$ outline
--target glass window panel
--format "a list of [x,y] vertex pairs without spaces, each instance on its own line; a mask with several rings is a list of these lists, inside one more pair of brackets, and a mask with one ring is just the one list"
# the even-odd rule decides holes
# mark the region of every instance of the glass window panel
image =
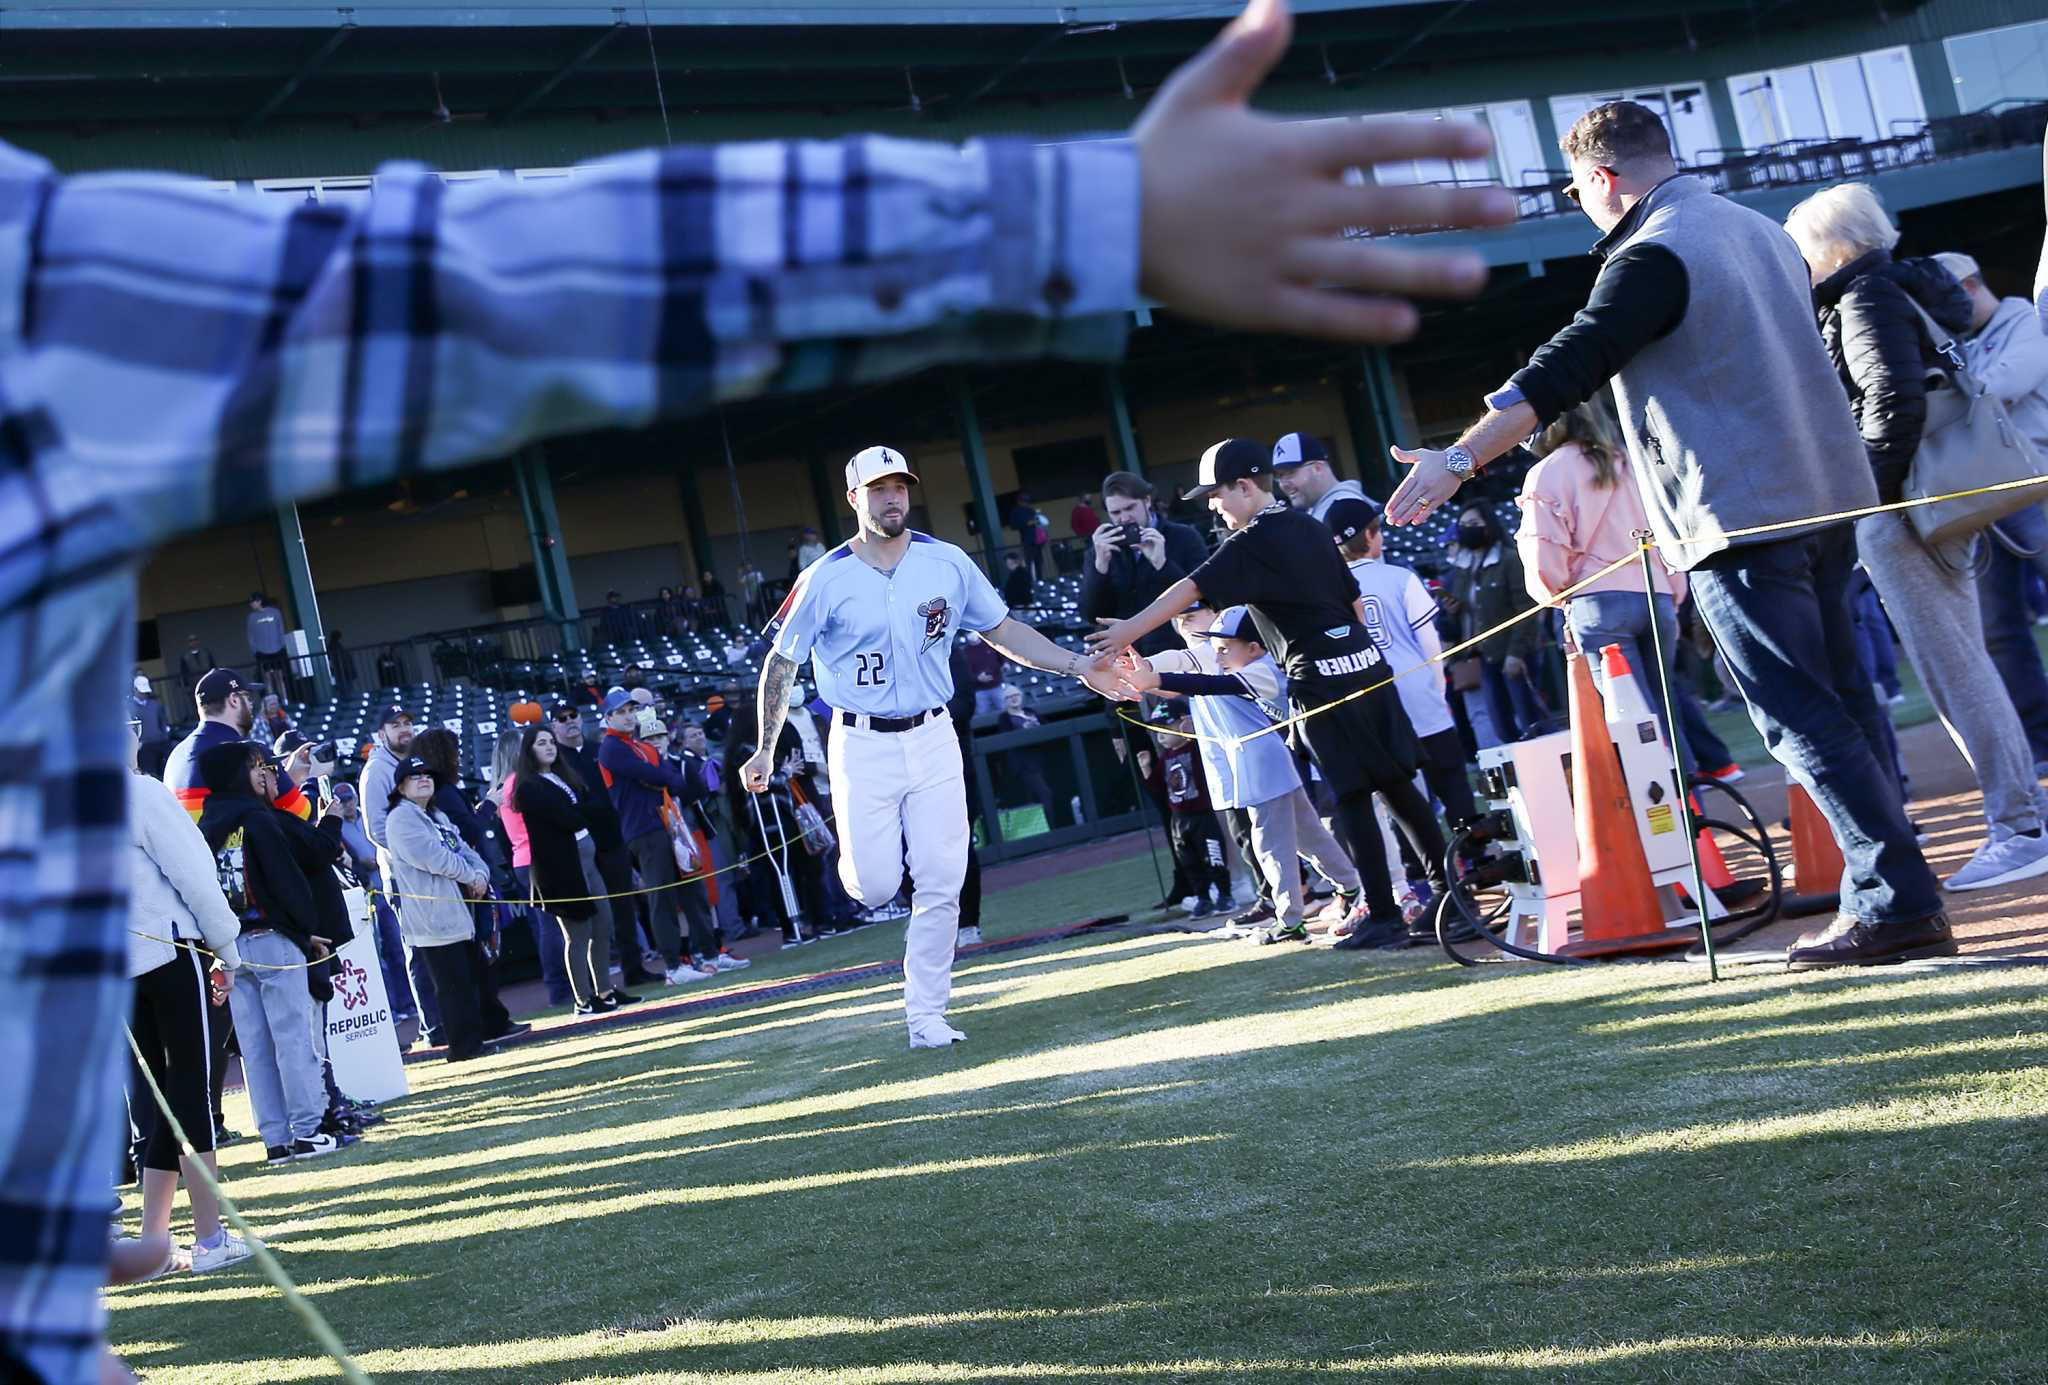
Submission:
[[1775,143],[1786,137],[1781,128],[1775,96],[1775,88],[1769,74],[1760,72],[1728,78],[1730,93],[1736,113],[1740,135],[1745,145],[1752,148]]
[[1862,59],[1866,83],[1881,135],[1888,137],[1899,132],[1901,122],[1916,124],[1926,119],[1925,107],[1915,69],[1908,49],[1901,47],[1865,54]]
[[2036,101],[2048,99],[2048,21],[2041,21],[1953,37],[1944,42],[1961,109],[1966,112],[1980,110],[2002,101]]
[[1781,70],[1769,74],[1778,97],[1785,139],[1824,139],[1829,132],[1812,68],[1801,67]]
[[1532,109],[1527,102],[1499,103],[1487,108],[1496,143],[1495,157],[1505,182],[1512,187],[1543,180],[1542,169],[1561,163],[1561,155],[1543,147],[1536,130]]
[[1667,94],[1666,123],[1672,135],[1675,153],[1682,162],[1695,163],[1704,161],[1708,151],[1722,144],[1704,85],[1687,84],[1670,88]]
[[1824,108],[1828,116],[1828,133],[1835,138],[1850,138],[1868,141],[1878,138],[1880,133],[1868,96],[1860,61],[1854,57],[1829,60],[1813,66],[1822,93]]

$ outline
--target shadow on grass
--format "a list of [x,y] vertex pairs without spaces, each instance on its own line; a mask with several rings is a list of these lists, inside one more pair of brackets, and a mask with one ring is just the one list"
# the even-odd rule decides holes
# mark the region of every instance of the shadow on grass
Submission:
[[[1462,975],[1406,962],[1360,971],[1339,957],[1296,959],[1129,980],[987,1007],[978,1048],[848,1061],[848,1044],[796,1045],[793,1031],[761,1031],[747,1071],[702,1062],[640,1080],[634,1064],[734,1037],[727,1030],[571,1057],[548,1072],[477,1085],[487,1126],[460,1122],[387,1146],[405,1165],[383,1171],[375,1144],[329,1163],[343,1189],[265,1180],[248,1202],[297,1275],[334,1284],[319,1300],[382,1380],[477,1384],[811,1368],[818,1378],[926,1379],[931,1362],[958,1364],[957,1379],[1275,1380],[1402,1371],[1436,1378],[1807,1379],[1885,1372],[2019,1379],[2005,1364],[2042,1359],[2040,1219],[1998,1210],[2044,1154],[2036,1109],[1990,1114],[1938,1101],[2029,1068],[2041,1044],[2007,1047],[2041,1004],[2036,984],[1973,982],[1965,1000],[1939,978],[1901,975],[1733,982],[1711,991],[1646,968],[1640,984]],[[251,1304],[178,1297],[156,1286],[145,1306],[114,1301],[116,1335],[157,1344],[137,1364],[269,1362],[297,1340],[239,1330]],[[1114,975],[1122,958],[1076,949],[1042,975]],[[823,1033],[867,1022],[828,1010],[809,1020]],[[786,1060],[819,1045],[832,1057],[806,1073]],[[767,1098],[720,1078],[786,1086]],[[452,1094],[430,1110],[435,1121],[463,1113]],[[1158,1006],[1206,1013],[1162,1026]],[[561,1335],[527,1336],[538,1317]],[[415,1240],[440,1215],[445,1234]]]

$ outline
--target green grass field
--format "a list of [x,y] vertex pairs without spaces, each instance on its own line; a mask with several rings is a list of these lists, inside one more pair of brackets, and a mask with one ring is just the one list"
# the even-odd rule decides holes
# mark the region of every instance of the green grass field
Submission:
[[[2047,1007],[2036,971],[1963,971],[1796,977],[1748,969],[1715,986],[1682,964],[1460,972],[1423,953],[1381,959],[1130,931],[963,963],[953,1015],[972,1041],[949,1052],[906,1051],[895,985],[864,985],[518,1049],[447,1073],[430,1064],[370,1142],[318,1164],[271,1173],[247,1144],[225,1154],[229,1184],[294,1276],[378,1380],[414,1382],[1290,1381],[1335,1378],[1536,1381],[2038,1381],[2048,1374],[2048,1177]],[[215,1385],[334,1378],[286,1307],[252,1269],[111,1292],[113,1339],[149,1381]],[[991,935],[1149,902],[1158,889],[1142,859],[1013,889],[991,901]],[[753,968],[746,983],[893,952],[880,927]]]

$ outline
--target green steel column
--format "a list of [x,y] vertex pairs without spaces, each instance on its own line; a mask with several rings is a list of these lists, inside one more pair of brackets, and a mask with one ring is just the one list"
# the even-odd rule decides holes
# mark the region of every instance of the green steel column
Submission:
[[[1562,169],[1567,165],[1559,146],[1560,137],[1547,94],[1528,98],[1535,133],[1545,168]],[[1523,170],[1515,169],[1503,169],[1504,181],[1512,185],[1519,180]]]
[[970,382],[965,371],[956,371],[952,377],[960,424],[963,456],[968,472],[976,521],[983,535],[983,563],[991,579],[1000,582],[1002,575],[999,553],[1003,535]]
[[1145,474],[1119,366],[1111,364],[1104,367],[1103,374],[1105,397],[1112,424],[1112,433],[1115,444],[1118,468],[1141,476]]
[[324,702],[331,698],[333,687],[332,672],[327,662],[325,632],[319,610],[298,510],[293,502],[277,508],[276,517],[294,619],[307,636],[310,666],[317,699]]
[[821,540],[829,546],[839,542],[845,527],[843,521],[850,513],[844,498],[844,471],[835,467],[823,451],[813,451],[807,456],[806,463],[818,513],[818,528]]
[[583,643],[578,606],[544,451],[538,445],[525,448],[512,464],[533,553],[544,613],[561,628],[565,648],[580,649]]
[[1744,147],[1740,125],[1729,83],[1725,78],[1715,77],[1706,83],[1709,104],[1721,146],[1731,149]]
[[1909,51],[1927,117],[1931,119],[1963,114],[1945,44],[1937,39],[1911,44]]
[[704,507],[693,462],[683,461],[676,470],[678,490],[689,537],[693,566],[687,577],[686,585],[697,585],[703,572],[716,569],[715,554],[704,515]]
[[1370,347],[1362,353],[1358,416],[1354,423],[1354,437],[1365,434],[1358,446],[1361,469],[1360,483],[1369,491],[1389,496],[1404,470],[1389,454],[1390,445],[1411,445],[1412,441],[1403,437],[1399,400],[1389,354],[1384,348]]

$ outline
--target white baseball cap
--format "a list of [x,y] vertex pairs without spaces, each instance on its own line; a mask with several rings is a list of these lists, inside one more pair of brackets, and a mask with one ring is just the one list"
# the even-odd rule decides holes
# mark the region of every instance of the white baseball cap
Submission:
[[1981,269],[1977,261],[1972,257],[1959,252],[1942,252],[1932,257],[1946,269],[1959,283],[1972,278],[1982,279]]
[[919,480],[901,453],[885,446],[872,446],[858,453],[847,463],[845,471],[848,490],[859,490],[884,477],[900,475],[915,483]]

